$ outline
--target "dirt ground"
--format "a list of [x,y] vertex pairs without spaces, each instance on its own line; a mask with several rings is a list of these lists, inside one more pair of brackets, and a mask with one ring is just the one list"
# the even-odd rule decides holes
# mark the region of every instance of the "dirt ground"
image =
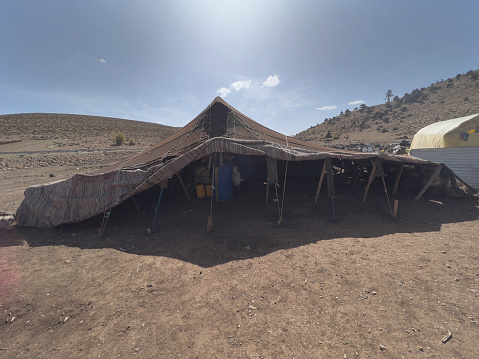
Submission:
[[[312,358],[478,358],[479,268],[479,210],[477,197],[462,199],[426,195],[418,202],[412,201],[417,192],[400,191],[398,219],[392,219],[381,182],[373,183],[367,201],[362,203],[362,186],[338,186],[334,206],[337,222],[333,223],[332,204],[324,192],[314,204],[314,195],[317,177],[288,179],[282,227],[277,227],[278,207],[271,197],[268,206],[264,202],[264,184],[257,180],[245,181],[230,202],[213,203],[213,230],[208,234],[206,227],[210,210],[210,200],[194,198],[189,202],[181,191],[164,191],[152,234],[145,232],[152,224],[160,189],[152,189],[136,197],[142,211],[138,214],[131,200],[112,210],[104,234],[98,237],[102,216],[54,229],[22,228],[0,232],[0,358]],[[40,155],[3,157],[4,170],[0,172],[0,210],[11,214],[21,202],[23,190],[29,185],[65,178],[75,172],[92,169],[121,158],[124,154],[90,158],[88,154],[57,158],[54,162]],[[448,342],[442,343],[449,330],[453,336]]]

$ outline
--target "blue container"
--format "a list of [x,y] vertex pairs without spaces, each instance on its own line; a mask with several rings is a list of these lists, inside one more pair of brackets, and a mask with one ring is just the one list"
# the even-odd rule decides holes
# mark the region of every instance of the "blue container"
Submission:
[[216,198],[216,188],[218,188],[218,197],[219,201],[225,201],[233,199],[233,190],[232,169],[232,165],[230,161],[225,161],[223,166],[218,167],[218,185],[215,184],[215,188],[213,192],[213,197]]

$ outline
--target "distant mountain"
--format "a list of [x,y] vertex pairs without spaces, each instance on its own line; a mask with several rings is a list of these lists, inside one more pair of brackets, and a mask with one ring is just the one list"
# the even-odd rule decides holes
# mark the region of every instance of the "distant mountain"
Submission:
[[47,147],[52,148],[83,148],[93,146],[99,148],[111,146],[114,142],[113,137],[116,133],[121,132],[125,135],[126,145],[131,144],[138,148],[145,148],[169,136],[179,129],[174,127],[153,123],[106,117],[68,114],[32,113],[18,114],[0,115],[0,140],[21,139],[23,143],[34,141],[39,144],[35,146],[43,149]]
[[469,115],[479,113],[479,70],[472,70],[464,74],[459,74],[453,78],[438,81],[427,88],[416,89],[399,97],[393,93],[389,102],[374,106],[363,104],[352,111],[347,110],[339,115],[328,119],[323,122],[297,134],[295,137],[302,140],[331,145],[348,145],[362,143],[366,144],[377,143],[382,145],[403,140],[411,140],[418,130],[432,123]]

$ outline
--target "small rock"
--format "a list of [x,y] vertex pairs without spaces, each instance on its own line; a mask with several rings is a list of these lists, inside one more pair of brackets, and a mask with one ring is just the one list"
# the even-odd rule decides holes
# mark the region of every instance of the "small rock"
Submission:
[[386,347],[383,345],[379,345],[380,350],[382,350],[382,351],[386,350]]
[[153,284],[149,283],[148,284],[147,282],[146,287],[153,287]]
[[448,252],[444,251],[441,251],[442,254],[446,254]]
[[56,177],[56,174],[52,173],[51,174],[50,172],[49,177]]
[[372,293],[370,294],[376,295],[378,293],[376,291],[372,291]]
[[135,352],[139,352],[140,348],[135,348],[135,350],[134,348]]

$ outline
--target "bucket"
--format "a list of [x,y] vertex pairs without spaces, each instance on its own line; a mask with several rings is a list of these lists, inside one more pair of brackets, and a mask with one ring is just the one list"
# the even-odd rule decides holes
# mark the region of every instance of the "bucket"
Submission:
[[198,198],[204,198],[205,196],[205,185],[201,184],[197,184],[199,185],[196,185],[196,193]]
[[218,201],[225,201],[233,199],[233,188],[232,171],[232,167],[231,162],[225,162],[223,166],[218,167],[218,185],[215,184],[215,188],[212,195],[216,198],[216,190],[218,190]]

